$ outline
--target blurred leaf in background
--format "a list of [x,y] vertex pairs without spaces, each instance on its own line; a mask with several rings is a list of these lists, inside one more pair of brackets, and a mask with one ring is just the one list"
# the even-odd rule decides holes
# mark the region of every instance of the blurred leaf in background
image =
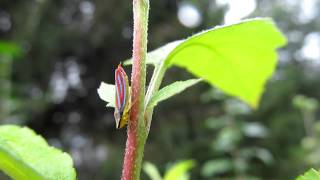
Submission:
[[181,161],[170,166],[170,167],[165,173],[163,178],[161,178],[161,176],[156,166],[153,164],[149,162],[145,162],[143,168],[144,172],[148,175],[151,180],[189,180],[190,178],[189,173],[187,172],[191,171],[189,170],[196,166],[196,164],[194,160],[183,160],[185,161]]
[[229,159],[214,159],[216,160],[211,160],[206,162],[203,166],[201,171],[202,175],[202,176],[207,177],[212,177],[212,176],[225,173],[232,169],[233,164],[232,163]]
[[1,41],[0,42],[0,56],[5,56],[16,57],[20,55],[21,55],[22,51],[21,53],[21,48],[16,44],[11,42]]
[[206,122],[208,130],[211,129],[216,131],[217,135],[213,138],[210,146],[208,146],[211,150],[211,156],[216,158],[210,160],[206,160],[201,169],[201,174],[203,178],[218,178],[224,176],[233,179],[239,178],[252,179],[258,178],[254,174],[250,174],[252,166],[251,164],[257,160],[266,166],[271,166],[274,162],[274,157],[268,149],[254,145],[246,144],[246,140],[249,139],[256,141],[266,139],[268,136],[268,129],[258,122],[248,122],[240,116],[250,115],[250,110],[247,105],[237,100],[231,99],[224,101],[224,111],[228,112],[227,114],[213,118],[208,118]]

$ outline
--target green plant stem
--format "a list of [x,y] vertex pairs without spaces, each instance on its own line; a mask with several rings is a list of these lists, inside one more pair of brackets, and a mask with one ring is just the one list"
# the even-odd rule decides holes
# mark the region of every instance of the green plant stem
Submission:
[[145,114],[144,116],[147,127],[148,133],[150,128],[152,119],[153,111],[154,108],[148,108],[147,110],[147,104],[150,100],[154,94],[154,93],[158,91],[162,82],[165,72],[167,68],[165,66],[164,61],[161,61],[161,63],[155,66],[154,72],[150,82],[148,90],[146,95],[145,102]]
[[144,147],[147,137],[148,133],[144,121],[144,106],[145,92],[146,70],[146,62],[148,29],[149,0],[133,0],[134,28],[133,37],[133,61],[131,81],[131,98],[132,106],[130,114],[130,120],[128,125],[127,136],[127,140],[124,161],[122,173],[122,180],[139,180],[140,176],[141,166],[143,157]]

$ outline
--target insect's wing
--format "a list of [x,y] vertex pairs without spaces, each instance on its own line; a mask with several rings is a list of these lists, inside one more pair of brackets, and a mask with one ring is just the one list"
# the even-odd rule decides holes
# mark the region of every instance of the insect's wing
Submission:
[[116,107],[119,111],[123,111],[124,108],[127,100],[129,100],[126,98],[127,94],[127,85],[128,81],[127,80],[127,76],[124,71],[122,67],[120,66],[116,69],[115,74],[115,75],[116,97],[115,101]]
[[119,124],[118,128],[122,128],[126,126],[125,125],[128,123],[130,116],[130,112],[131,106],[130,104],[131,100],[129,84],[127,75],[125,74],[126,88],[125,87],[126,91],[126,94],[125,92],[126,96],[125,99],[127,99],[127,102],[126,100],[125,104],[121,118]]

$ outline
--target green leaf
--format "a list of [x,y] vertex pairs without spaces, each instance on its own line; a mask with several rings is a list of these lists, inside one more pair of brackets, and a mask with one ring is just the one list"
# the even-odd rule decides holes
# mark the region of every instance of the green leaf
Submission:
[[319,103],[316,98],[307,97],[304,95],[296,95],[293,99],[293,105],[303,111],[312,112],[314,112],[319,107]]
[[192,168],[195,167],[196,164],[194,160],[187,160],[180,162],[176,164],[167,171],[164,177],[164,180],[175,180],[186,179],[182,177],[186,177],[187,172]]
[[235,96],[247,103],[252,107],[257,107],[265,86],[266,82],[271,76],[275,69],[277,57],[276,49],[286,44],[286,39],[283,35],[277,28],[272,20],[268,18],[257,18],[242,21],[236,24],[217,27],[197,34],[183,41],[175,41],[147,54],[147,62],[155,64],[163,59],[167,68],[174,65],[184,68],[198,77],[201,77],[212,85],[217,87],[230,95]]
[[17,56],[21,53],[21,49],[15,44],[10,42],[0,41],[0,56],[2,55],[13,56]]
[[201,81],[201,79],[189,79],[191,80],[182,81],[178,81],[171,84],[163,88],[154,94],[148,103],[147,108],[151,108],[155,107],[158,103],[171,97],[179,93]]
[[107,102],[107,107],[115,107],[115,86],[111,84],[109,84],[102,82],[100,85],[100,86],[97,91],[98,91],[99,97],[103,100]]
[[237,146],[237,145],[243,136],[238,128],[239,127],[227,126],[220,130],[219,133],[216,138],[213,142],[212,147],[216,150],[220,152],[230,152],[236,148]]
[[[152,51],[147,54],[146,63],[149,64],[156,65],[165,60],[172,50],[174,49],[184,41],[182,40],[178,40],[169,43],[159,48]],[[132,59],[129,59],[124,61],[124,65],[132,65]]]
[[0,127],[0,169],[13,179],[26,180],[57,180],[55,179],[64,180],[72,180],[76,179],[76,175],[71,157],[66,153],[64,153],[57,149],[49,146],[44,139],[40,136],[36,135],[33,131],[26,127],[22,128],[14,125],[5,125]]
[[320,173],[314,169],[313,168],[309,170],[302,175],[301,175],[295,179],[298,180],[320,180]]
[[153,164],[149,162],[145,162],[143,166],[143,168],[144,172],[148,175],[151,180],[162,180],[161,176],[156,166]]
[[218,87],[228,94],[239,98],[253,107],[257,107],[260,97],[263,92],[266,81],[273,74],[276,64],[277,55],[275,50],[280,47],[286,44],[286,39],[278,30],[271,19],[265,18],[258,18],[241,22],[233,25],[218,27],[195,35],[185,41],[175,48],[169,55],[165,63],[169,66],[173,64],[185,68],[195,75],[202,78],[211,84]]

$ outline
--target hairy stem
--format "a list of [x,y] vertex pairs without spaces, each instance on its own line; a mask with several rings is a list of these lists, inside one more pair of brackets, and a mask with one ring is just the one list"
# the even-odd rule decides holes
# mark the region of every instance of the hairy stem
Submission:
[[144,106],[145,92],[146,70],[146,62],[145,64],[147,50],[148,22],[149,4],[149,0],[133,0],[134,27],[133,50],[133,61],[131,81],[131,98],[132,106],[130,116],[130,120],[128,126],[127,135],[127,139],[124,162],[123,166],[122,177],[123,180],[139,180],[143,155],[144,147],[147,137],[147,132],[146,127],[144,121]]

